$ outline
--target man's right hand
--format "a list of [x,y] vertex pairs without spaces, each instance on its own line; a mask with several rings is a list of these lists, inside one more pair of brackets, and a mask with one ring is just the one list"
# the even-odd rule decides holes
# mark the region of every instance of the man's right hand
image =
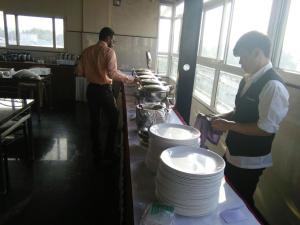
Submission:
[[138,82],[138,78],[135,76],[127,76],[126,84],[127,83],[129,84],[136,83]]

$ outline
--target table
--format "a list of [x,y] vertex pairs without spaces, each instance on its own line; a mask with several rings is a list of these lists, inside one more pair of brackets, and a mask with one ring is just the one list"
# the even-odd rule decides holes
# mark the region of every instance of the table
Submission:
[[[1,155],[0,160],[0,193],[6,193],[9,185],[7,181],[8,181],[8,171],[7,160],[5,163],[3,160],[3,147],[2,145],[4,138],[12,132],[22,124],[25,124],[25,128],[28,134],[28,140],[29,148],[30,152],[26,152],[28,153],[27,157],[33,158],[34,156],[32,145],[32,135],[31,112],[31,108],[34,102],[34,99],[18,99],[4,98],[0,98],[0,128],[6,127],[0,130],[0,151]],[[13,121],[13,124],[8,122]]]
[[40,120],[41,111],[41,107],[43,107],[44,101],[51,109],[52,105],[52,74],[47,75],[42,75],[40,80],[36,79],[22,78],[0,78],[0,97],[15,98],[34,98],[39,120]]
[[[136,101],[134,96],[135,88],[136,87],[128,85],[124,87],[126,103],[128,135],[130,170],[131,188],[132,198],[133,216],[134,224],[138,225],[144,211],[149,203],[157,201],[155,195],[155,174],[151,173],[146,167],[144,161],[147,149],[140,144],[137,135],[137,128],[133,117],[135,110]],[[244,225],[251,225],[260,224],[256,218],[240,197],[235,192],[227,182],[223,179],[221,188],[219,194],[219,203],[217,209],[210,215],[199,217],[186,217],[178,215],[175,215],[175,225],[194,225],[199,224],[210,225],[212,224],[217,225],[226,224],[224,220],[220,217],[220,213],[225,210],[230,209],[240,208],[241,212],[248,218],[241,222]],[[175,110],[171,110],[168,122],[181,124],[183,123],[179,115]]]

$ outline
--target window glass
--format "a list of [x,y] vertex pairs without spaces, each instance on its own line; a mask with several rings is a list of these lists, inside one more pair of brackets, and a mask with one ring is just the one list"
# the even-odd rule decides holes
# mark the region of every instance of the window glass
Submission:
[[227,64],[236,65],[238,66],[239,59],[233,56],[233,49],[237,41],[243,34],[252,30],[256,30],[266,34],[268,30],[269,19],[271,14],[272,4],[272,0],[235,0],[232,25],[230,36],[230,39],[228,52],[227,57]]
[[52,47],[53,47],[53,30],[52,19],[50,18],[37,17],[27,16],[18,16],[19,35],[20,39],[20,45],[31,46]]
[[204,27],[203,38],[201,55],[205,57],[213,58],[217,58],[217,56],[219,41],[221,25],[223,6],[220,6],[209,10],[205,12]]
[[0,11],[0,45],[1,47],[5,47],[6,46],[5,37],[4,26],[4,22],[3,11]]
[[221,113],[224,113],[232,111],[235,106],[235,97],[238,90],[239,84],[241,80],[241,78],[243,77],[232,74],[221,71],[220,73],[217,90],[216,103],[216,110]]
[[167,53],[169,49],[170,33],[171,23],[171,19],[160,19],[159,24],[159,29],[158,52],[165,53]]
[[170,78],[175,81],[177,80],[178,72],[178,57],[172,57],[171,62],[172,60],[171,65],[171,71]]
[[180,4],[176,6],[175,11],[175,16],[178,16],[183,15],[184,9],[184,2],[180,3]]
[[292,0],[290,6],[288,18],[284,40],[281,56],[280,63],[280,68],[281,68],[297,72],[300,72],[300,41],[299,43],[300,37],[300,29],[298,29],[299,25],[299,21],[300,17],[299,18],[300,1],[298,0]]
[[227,2],[226,4],[225,2],[225,6],[223,18],[223,29],[222,27],[223,32],[221,34],[219,52],[219,59],[222,60],[224,59],[224,55],[227,36],[228,33],[229,23],[231,8],[231,2]]
[[165,17],[172,17],[172,8],[171,6],[161,5],[160,8],[160,16]]
[[157,58],[157,72],[161,74],[167,74],[168,70],[168,56],[160,55]]
[[56,43],[56,48],[64,48],[64,26],[63,19],[60,19],[56,18],[55,21],[55,27]]
[[199,65],[198,63],[196,66],[196,73],[194,87],[194,95],[200,99],[207,104],[210,105],[211,101],[211,97],[213,88],[213,85],[215,73],[215,69]]
[[179,51],[179,44],[181,29],[181,19],[176,19],[174,23],[173,38],[173,45],[172,52],[177,54]]
[[16,26],[15,15],[9,14],[7,14],[6,17],[7,28],[8,36],[8,44],[11,45],[15,45],[17,44],[16,35]]

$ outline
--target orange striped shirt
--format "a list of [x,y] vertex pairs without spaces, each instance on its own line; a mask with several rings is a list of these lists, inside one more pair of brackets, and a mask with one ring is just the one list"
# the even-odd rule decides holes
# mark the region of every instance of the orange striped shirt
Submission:
[[127,76],[117,69],[117,60],[115,52],[112,48],[108,47],[107,43],[103,41],[99,41],[95,44],[85,49],[80,57],[76,68],[76,72],[78,75],[85,76],[87,80],[91,83],[100,84],[100,85],[107,84],[111,84],[112,80],[116,80],[128,83],[132,82],[134,80],[133,77]]

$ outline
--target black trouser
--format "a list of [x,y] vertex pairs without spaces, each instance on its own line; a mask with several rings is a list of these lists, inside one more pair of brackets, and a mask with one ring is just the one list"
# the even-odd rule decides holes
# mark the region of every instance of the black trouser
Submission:
[[[115,98],[113,96],[111,85],[107,85],[89,84],[87,88],[87,98],[89,107],[90,115],[90,128],[92,143],[92,148],[95,154],[102,157],[111,158],[113,155],[115,140],[116,131],[118,123],[118,110],[116,106]],[[105,118],[109,119],[108,120],[108,129],[106,135],[105,151],[101,150],[100,135],[100,115],[103,111]]]
[[245,201],[252,207],[255,208],[254,205],[253,195],[256,189],[257,184],[262,173],[264,169],[265,168],[259,169],[245,169],[233,166],[233,165],[228,162],[226,162],[225,173],[225,175],[229,181],[234,187]]

